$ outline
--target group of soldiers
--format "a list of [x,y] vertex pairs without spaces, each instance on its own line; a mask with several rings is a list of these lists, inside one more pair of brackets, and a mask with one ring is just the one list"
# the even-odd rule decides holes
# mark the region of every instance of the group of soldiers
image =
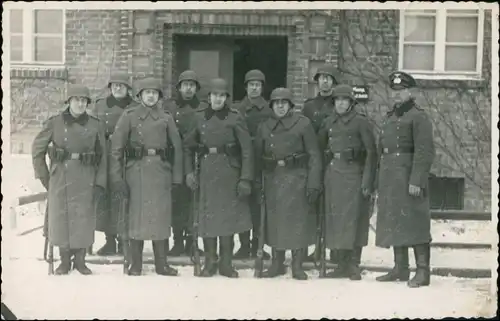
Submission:
[[[232,264],[233,258],[246,259],[259,255],[272,263],[260,276],[271,278],[286,274],[285,251],[292,250],[292,278],[305,281],[308,277],[303,268],[303,260],[314,260],[321,248],[330,248],[330,259],[338,265],[325,276],[331,278],[361,279],[360,261],[363,247],[367,245],[373,196],[378,193],[376,246],[394,249],[394,268],[377,281],[407,281],[411,288],[430,284],[430,217],[427,181],[434,154],[432,125],[426,114],[415,102],[416,81],[405,72],[394,72],[388,77],[394,105],[386,116],[377,143],[373,122],[357,108],[352,86],[339,84],[336,69],[326,64],[313,76],[318,86],[318,96],[306,100],[302,111],[295,110],[292,93],[288,88],[274,88],[268,102],[262,96],[266,76],[259,70],[249,70],[245,77],[246,96],[240,102],[232,102],[226,80],[218,78],[211,81],[206,100],[197,96],[201,86],[195,72],[188,70],[179,75],[176,98],[165,100],[160,80],[152,78],[137,80],[132,88],[126,74],[113,74],[109,82],[110,95],[92,103],[88,88],[77,85],[69,86],[65,110],[46,121],[33,143],[33,164],[36,176],[48,190],[47,235],[51,244],[59,247],[61,262],[55,274],[68,274],[72,266],[82,274],[92,273],[85,263],[86,248],[94,244],[94,230],[106,233],[106,243],[96,254],[103,255],[123,254],[126,244],[130,253],[129,275],[141,275],[144,241],[152,240],[156,274],[174,276],[179,272],[168,264],[167,256],[204,254],[205,260],[200,276],[209,277],[217,273],[230,278],[239,277]],[[417,268],[414,277],[410,280],[408,248],[414,248]],[[240,247],[234,255],[234,234],[239,234]],[[315,253],[308,256],[307,247],[316,243]],[[203,238],[203,251],[198,248],[197,237]],[[272,253],[262,252],[264,243],[271,247]],[[322,245],[317,242],[317,233],[323,234]],[[50,158],[50,166],[44,160],[47,153]],[[174,243],[170,250],[171,229]]]

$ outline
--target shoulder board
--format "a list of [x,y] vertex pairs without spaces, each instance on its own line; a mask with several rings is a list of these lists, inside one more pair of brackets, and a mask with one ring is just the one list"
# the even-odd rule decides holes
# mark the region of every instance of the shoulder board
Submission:
[[239,114],[241,112],[239,110],[233,107],[229,108],[229,110],[233,113]]
[[304,103],[306,103],[314,100],[316,98],[314,97],[306,99]]
[[88,113],[89,118],[95,119],[95,120],[99,121],[99,118],[96,116],[92,114],[90,114]]
[[364,112],[360,111],[356,111],[357,115],[364,117],[368,117],[367,116]]
[[421,111],[424,111],[424,109],[417,104],[414,104],[414,108]]
[[56,114],[54,114],[48,117],[45,121],[45,123],[50,121],[56,118],[56,117],[60,115],[60,113]]
[[96,103],[100,101],[104,100],[108,97],[107,96],[105,97],[99,97],[95,99],[95,101]]
[[129,114],[130,114],[135,111],[138,107],[138,105],[130,105],[126,110],[125,108],[124,113]]

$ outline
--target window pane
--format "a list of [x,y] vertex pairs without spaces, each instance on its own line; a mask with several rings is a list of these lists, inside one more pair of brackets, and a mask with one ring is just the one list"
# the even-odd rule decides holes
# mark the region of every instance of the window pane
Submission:
[[405,17],[404,32],[404,41],[429,41],[431,42],[435,40],[435,17],[411,16]]
[[63,10],[35,10],[35,33],[56,34],[62,34],[63,26],[62,22],[62,18]]
[[446,46],[445,69],[447,71],[476,71],[477,46],[458,47],[460,46]]
[[411,14],[417,14],[421,13],[428,14],[435,14],[436,12],[436,10],[432,9],[408,9],[410,10],[405,10],[405,15],[406,13]]
[[35,56],[35,61],[40,62],[62,62],[62,39],[58,37],[35,37],[35,46],[34,50]]
[[478,28],[478,17],[447,17],[446,34],[446,42],[462,42],[475,43],[477,42]]
[[23,57],[23,50],[22,43],[23,39],[22,35],[12,35],[10,38],[10,59],[13,61],[22,61]]
[[18,9],[12,9],[10,12],[10,32],[13,33],[22,33],[23,31],[23,14],[22,10]]
[[412,45],[405,45],[404,50],[403,69],[410,70],[427,70],[431,71],[434,70],[434,46]]
[[325,17],[319,16],[317,17],[312,17],[310,23],[310,30],[311,32],[320,33],[324,33],[326,30],[326,21]]
[[447,12],[447,14],[478,14],[478,10],[459,9],[448,9]]

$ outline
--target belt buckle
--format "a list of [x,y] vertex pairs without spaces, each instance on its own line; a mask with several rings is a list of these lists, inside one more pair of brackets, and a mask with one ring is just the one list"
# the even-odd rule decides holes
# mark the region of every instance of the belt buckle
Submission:
[[384,153],[387,153],[385,154],[389,153],[389,149],[388,148],[384,148]]
[[277,163],[278,166],[283,167],[286,165],[285,161],[283,160],[278,160]]
[[217,152],[217,148],[215,147],[211,147],[207,150],[209,150],[209,154],[216,154]]
[[156,154],[156,150],[154,149],[147,149],[147,155],[150,156],[155,156]]
[[72,160],[76,160],[79,159],[80,155],[79,153],[72,153],[71,152],[70,157]]

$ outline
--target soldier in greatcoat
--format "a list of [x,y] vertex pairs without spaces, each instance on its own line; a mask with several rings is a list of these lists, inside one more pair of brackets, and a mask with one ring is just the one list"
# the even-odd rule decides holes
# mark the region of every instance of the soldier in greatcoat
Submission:
[[[98,99],[96,101],[93,112],[96,117],[100,119],[105,128],[105,134],[107,150],[108,163],[108,175],[110,162],[111,141],[110,139],[114,131],[116,125],[119,118],[126,109],[135,104],[131,96],[131,88],[129,84],[129,76],[125,73],[116,72],[112,74],[108,84],[110,93],[107,97]],[[111,181],[108,176],[108,184],[106,188],[106,196],[101,199],[98,205],[97,223],[96,230],[105,233],[106,238],[106,242],[103,247],[98,250],[97,254],[103,256],[118,254],[123,254],[122,240],[117,235],[117,229],[120,203],[118,199],[113,196],[110,184]]]
[[[269,108],[269,104],[264,97],[262,97],[263,88],[265,84],[265,75],[259,70],[249,70],[245,76],[244,83],[247,94],[243,99],[235,105],[235,109],[239,110],[245,119],[252,139],[254,141],[259,124],[270,118],[273,114],[272,110]],[[260,207],[259,203],[260,191],[253,189],[252,194],[249,200],[253,226],[252,233],[252,237],[250,242],[250,231],[238,234],[241,246],[234,256],[235,258],[244,259],[256,256],[259,241],[260,211]],[[263,259],[270,259],[269,253],[263,251]]]
[[310,233],[316,222],[307,218],[316,215],[315,208],[321,190],[321,171],[322,163],[317,138],[310,120],[301,114],[292,112],[293,105],[291,91],[286,88],[277,88],[271,94],[270,103],[274,116],[263,123],[259,127],[255,143],[257,158],[256,186],[263,184],[264,188],[264,199],[266,211],[265,230],[265,241],[272,249],[272,263],[269,269],[263,272],[263,277],[275,277],[286,273],[284,262],[286,250],[292,250],[292,275],[294,279],[304,280],[308,278],[302,266],[303,257],[306,253],[305,248],[309,245]]
[[[171,193],[173,184],[180,184],[182,180],[182,143],[173,117],[164,111],[159,102],[163,95],[160,81],[153,78],[148,78],[137,81],[137,96],[141,103],[125,111],[119,119],[114,133],[111,139],[111,175],[114,193],[119,197],[128,199],[128,214],[127,221],[130,244],[130,252],[132,260],[128,275],[138,276],[142,274],[142,259],[144,240],[151,240],[153,244],[156,274],[171,276],[177,275],[178,271],[167,264],[166,251],[166,244],[170,234],[171,224],[172,198]],[[169,152],[173,153],[172,162],[169,161],[170,157]],[[167,149],[170,143],[173,150]]]
[[[330,64],[324,64],[323,66],[319,67],[314,75],[313,80],[317,83],[318,94],[314,97],[308,99],[304,102],[304,106],[302,112],[311,122],[316,133],[317,133],[321,125],[325,118],[332,114],[334,109],[332,97],[334,87],[338,84],[338,73],[335,67]],[[333,263],[337,263],[337,256],[335,250],[330,250],[330,259]],[[314,261],[317,255],[316,250],[310,255],[305,259],[310,262]],[[319,224],[318,217],[312,217],[309,219],[316,219],[316,224]],[[316,210],[319,214],[319,204],[316,204]],[[315,242],[314,237],[310,242]]]
[[[188,186],[184,183],[175,187],[172,192],[173,198],[173,238],[174,244],[172,248],[169,252],[169,256],[180,256],[184,254],[191,256],[194,249],[202,253],[197,244],[193,244],[193,240],[191,232],[192,228],[192,193]],[[180,74],[176,87],[179,95],[174,99],[170,99],[165,102],[165,110],[169,112],[174,118],[177,127],[182,141],[187,133],[190,125],[192,123],[195,112],[200,108],[201,103],[197,95],[201,87],[195,72],[191,70],[186,70]]]
[[[225,80],[217,78],[212,80],[210,85],[208,106],[197,112],[193,125],[184,140],[185,160],[185,167],[187,171],[186,182],[193,190],[199,186],[198,227],[198,235],[204,238],[205,254],[205,262],[201,277],[212,277],[217,271],[217,237],[220,242],[220,261],[218,265],[219,274],[233,279],[239,276],[232,266],[232,260],[234,241],[234,234],[249,231],[252,227],[251,216],[248,201],[251,192],[254,160],[252,144],[245,120],[238,111],[229,107],[229,94]],[[193,159],[196,155],[199,160],[199,174],[195,175]]]
[[[66,103],[69,105],[64,111],[50,118],[44,123],[43,128],[35,137],[32,147],[33,166],[36,178],[41,180],[42,184],[48,191],[48,240],[53,245],[59,247],[61,262],[55,271],[57,275],[68,274],[71,268],[71,259],[74,255],[74,268],[82,274],[87,275],[93,273],[85,264],[86,249],[93,244],[96,224],[96,213],[95,206],[98,199],[104,197],[104,189],[107,185],[106,169],[107,165],[104,128],[98,119],[90,115],[86,111],[91,100],[88,88],[78,85],[69,85]],[[45,157],[48,152],[51,166],[47,166]]]
[[430,244],[431,240],[430,225],[430,212],[428,182],[431,167],[435,154],[435,149],[433,137],[433,126],[427,114],[415,103],[415,96],[416,82],[412,76],[403,72],[394,72],[389,77],[392,97],[395,103],[393,109],[388,112],[383,124],[379,139],[378,208],[376,232],[376,245],[384,248],[393,247],[395,264],[394,268],[388,274],[378,277],[377,281],[405,281],[409,279],[408,247],[413,247],[417,268],[415,276],[408,283],[409,288],[430,285]]
[[335,106],[334,113],[325,119],[318,133],[319,144],[325,160],[324,184],[325,202],[324,207],[326,212],[320,214],[325,216],[325,240],[327,248],[336,250],[338,257],[338,268],[331,272],[327,272],[327,277],[336,278],[348,277],[352,280],[361,280],[361,275],[359,266],[363,247],[368,244],[371,196],[374,189],[374,183],[377,160],[377,151],[372,122],[365,115],[355,109],[356,102],[352,87],[348,85],[337,85],[334,90],[333,97]]

